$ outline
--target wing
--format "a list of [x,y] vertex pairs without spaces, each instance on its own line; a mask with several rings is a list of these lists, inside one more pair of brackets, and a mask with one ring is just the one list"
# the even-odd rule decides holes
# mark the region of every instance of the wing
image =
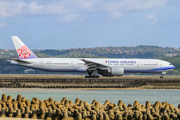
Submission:
[[84,64],[87,65],[89,71],[90,70],[94,70],[98,69],[105,70],[108,68],[109,68],[109,66],[96,62],[84,59],[79,59],[81,60],[86,63]]

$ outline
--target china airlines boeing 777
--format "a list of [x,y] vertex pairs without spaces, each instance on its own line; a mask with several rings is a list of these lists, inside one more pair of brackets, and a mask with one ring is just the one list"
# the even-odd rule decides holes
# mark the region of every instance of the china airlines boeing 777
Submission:
[[15,60],[11,60],[11,64],[16,64],[27,67],[40,70],[54,72],[85,72],[89,75],[84,77],[87,78],[97,78],[100,76],[98,75],[107,76],[121,76],[125,74],[123,73],[159,73],[166,74],[166,72],[175,68],[172,64],[166,61],[155,59],[126,59],[106,58],[38,58],[21,40],[16,36],[12,36],[12,39],[16,49],[19,59]]

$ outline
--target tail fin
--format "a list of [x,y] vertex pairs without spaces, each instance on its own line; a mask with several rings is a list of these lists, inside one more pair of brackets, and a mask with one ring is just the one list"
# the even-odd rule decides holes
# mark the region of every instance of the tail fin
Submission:
[[12,39],[15,47],[18,55],[19,57],[19,59],[30,59],[37,58],[35,54],[20,40],[17,36],[11,36]]

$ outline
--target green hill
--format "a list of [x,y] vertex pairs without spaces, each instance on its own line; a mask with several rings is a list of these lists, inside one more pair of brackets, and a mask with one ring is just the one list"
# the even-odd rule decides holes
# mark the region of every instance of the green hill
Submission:
[[[63,57],[72,58],[153,58],[162,59],[171,62],[176,67],[175,70],[172,71],[167,74],[180,74],[180,49],[176,48],[172,48],[168,47],[165,48],[156,46],[147,46],[139,45],[141,46],[123,47],[104,47],[84,48],[65,49],[57,50],[49,50],[51,49],[43,50],[33,50],[33,51],[38,57],[51,58],[57,57],[58,58],[65,58]],[[11,74],[24,73],[24,70],[27,69],[27,68],[15,65],[12,65],[5,60],[11,59],[18,58],[17,54],[15,50],[6,50],[0,49],[0,74]],[[36,73],[48,73],[50,72],[45,72],[36,70]]]

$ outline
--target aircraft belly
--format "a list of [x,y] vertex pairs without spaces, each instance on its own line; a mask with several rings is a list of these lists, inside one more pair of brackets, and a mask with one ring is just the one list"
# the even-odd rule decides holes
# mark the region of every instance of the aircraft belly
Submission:
[[65,66],[54,66],[50,67],[45,67],[40,69],[52,72],[86,72],[86,69],[84,68],[75,67]]
[[172,69],[167,67],[157,68],[147,68],[143,67],[145,68],[131,69],[124,69],[124,72],[127,73],[155,73],[164,72]]

